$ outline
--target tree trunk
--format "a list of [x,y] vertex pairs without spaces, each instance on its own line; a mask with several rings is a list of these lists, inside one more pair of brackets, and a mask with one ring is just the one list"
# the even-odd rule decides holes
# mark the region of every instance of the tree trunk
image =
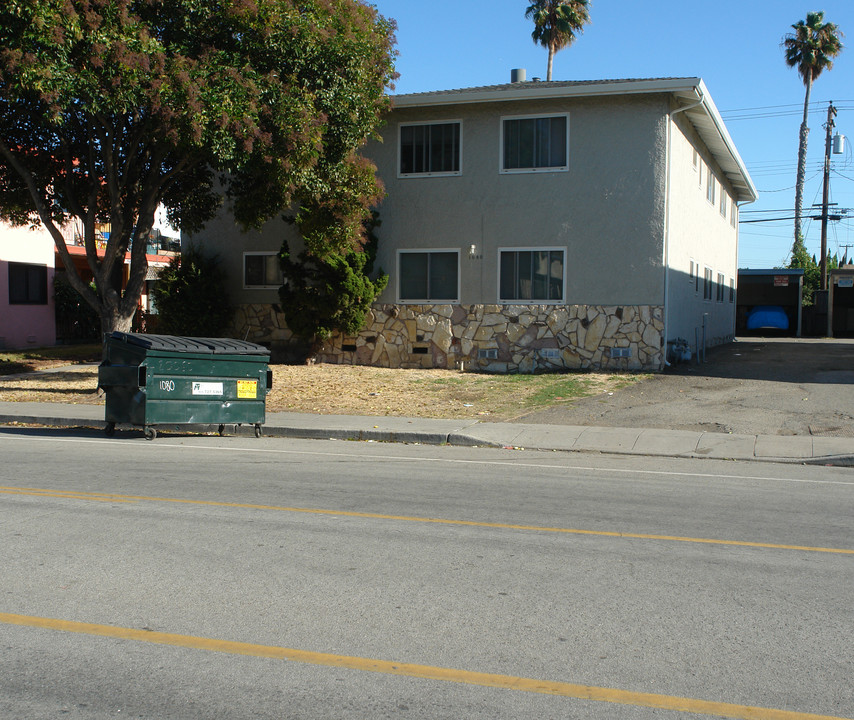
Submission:
[[104,302],[100,311],[100,315],[102,336],[108,335],[115,331],[122,332],[130,332],[132,325],[135,313],[128,315],[122,313],[118,307],[109,307]]
[[552,81],[553,60],[555,52],[554,46],[550,43],[548,50],[547,76],[547,81]]
[[808,121],[809,104],[812,79],[809,75],[805,83],[806,87],[803,118],[800,128],[799,138],[798,161],[795,195],[795,205],[794,238],[796,243],[802,236],[802,218],[803,196],[805,180],[808,136],[809,132]]

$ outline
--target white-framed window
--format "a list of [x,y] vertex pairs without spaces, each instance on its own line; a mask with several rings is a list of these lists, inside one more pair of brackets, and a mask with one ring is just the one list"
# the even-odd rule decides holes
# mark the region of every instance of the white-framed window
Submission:
[[707,177],[706,196],[709,203],[713,205],[715,204],[715,190],[716,180],[712,172],[709,170],[707,173]]
[[716,302],[722,303],[724,300],[725,276],[721,273],[717,273],[716,294]]
[[736,291],[735,290],[735,282],[734,278],[729,278],[729,302],[734,304]]
[[721,185],[720,190],[720,196],[719,207],[720,213],[722,217],[726,218],[727,214],[727,207],[729,203],[729,197],[724,189],[723,185]]
[[547,303],[562,303],[565,297],[565,248],[551,247],[547,248],[499,248],[499,303],[524,303],[528,302]]
[[703,298],[706,301],[712,301],[713,272],[710,267],[706,266],[704,269]]
[[398,296],[399,301],[405,303],[458,303],[460,294],[459,277],[459,261],[460,253],[458,249],[438,249],[434,250],[398,250],[397,260]]
[[461,175],[461,166],[462,122],[459,120],[422,123],[405,123],[399,125],[399,158],[398,171],[400,177]]
[[689,285],[694,285],[696,276],[698,271],[698,267],[693,258],[690,260],[689,281]]
[[732,227],[735,228],[737,227],[738,219],[738,207],[735,200],[733,198],[731,201],[730,216],[730,222]]
[[501,118],[500,164],[499,168],[501,173],[512,173],[546,171],[568,171],[569,135],[569,114],[546,116],[510,116]]
[[699,170],[698,169],[699,161],[699,154],[696,148],[693,148],[692,157],[692,166],[695,171]]
[[244,274],[244,289],[278,289],[283,283],[283,276],[279,263],[278,252],[245,252],[243,256]]

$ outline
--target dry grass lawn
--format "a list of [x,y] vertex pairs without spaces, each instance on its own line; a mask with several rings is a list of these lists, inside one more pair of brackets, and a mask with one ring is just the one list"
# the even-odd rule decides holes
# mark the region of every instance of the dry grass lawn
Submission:
[[[475,418],[483,420],[511,420],[533,409],[571,401],[577,398],[616,390],[647,376],[635,374],[607,373],[575,373],[540,375],[490,375],[449,370],[397,370],[371,367],[318,364],[314,365],[272,365],[274,380],[266,405],[268,412],[282,411],[327,414],[383,415],[440,418]],[[96,361],[100,350],[92,349],[93,358],[81,353],[71,357],[56,358],[52,349],[48,356],[0,354],[0,401],[29,401],[101,404],[104,396],[97,392],[97,365],[80,363]]]

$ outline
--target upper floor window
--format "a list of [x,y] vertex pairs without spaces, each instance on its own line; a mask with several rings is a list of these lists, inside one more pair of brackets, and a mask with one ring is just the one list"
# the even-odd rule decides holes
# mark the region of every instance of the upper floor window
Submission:
[[722,217],[726,218],[727,212],[727,207],[729,203],[729,198],[727,194],[724,189],[723,185],[721,185],[720,192],[719,210]]
[[713,292],[713,272],[711,268],[705,266],[704,271],[703,295],[704,300],[711,301]]
[[420,251],[399,250],[398,255],[398,295],[401,302],[431,302],[454,303],[459,301],[459,250],[442,250]]
[[500,249],[499,276],[499,301],[504,302],[511,301],[562,302],[564,298],[564,249]]
[[283,277],[278,258],[278,254],[273,252],[246,252],[244,256],[244,288],[251,289],[279,288],[283,283]]
[[539,170],[564,171],[568,169],[568,114],[548,117],[514,117],[502,118],[501,135],[501,172],[529,172]]
[[9,304],[46,305],[48,301],[47,282],[47,266],[22,263],[10,262],[8,268]]
[[731,200],[730,217],[730,221],[733,228],[737,227],[738,219],[738,207],[735,200]]
[[400,126],[399,172],[402,177],[412,175],[459,174],[461,165],[461,121],[404,125]]
[[706,194],[708,202],[714,205],[716,195],[715,191],[716,179],[709,169],[707,173],[707,183]]

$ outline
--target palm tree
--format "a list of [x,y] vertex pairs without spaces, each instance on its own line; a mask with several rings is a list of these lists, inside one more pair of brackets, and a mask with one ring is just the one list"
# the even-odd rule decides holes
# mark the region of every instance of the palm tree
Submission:
[[547,80],[551,82],[554,53],[570,45],[583,30],[583,26],[590,22],[589,11],[590,0],[533,0],[525,12],[526,18],[533,19],[535,27],[532,36],[534,42],[548,49]]
[[806,89],[802,122],[800,128],[795,203],[795,245],[803,241],[801,231],[803,196],[806,169],[807,141],[809,132],[808,115],[812,84],[824,69],[832,69],[833,59],[842,51],[841,39],[843,35],[834,23],[824,22],[824,12],[808,12],[806,21],[800,21],[792,26],[794,32],[784,36],[782,44],[787,65],[796,68],[804,83]]

